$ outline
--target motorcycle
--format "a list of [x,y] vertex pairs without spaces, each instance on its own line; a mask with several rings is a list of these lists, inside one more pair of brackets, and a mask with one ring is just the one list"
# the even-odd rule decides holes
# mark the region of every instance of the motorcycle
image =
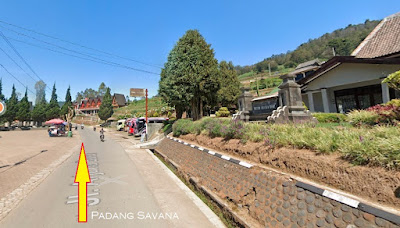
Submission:
[[104,141],[104,135],[102,133],[100,136],[100,139],[103,143]]
[[96,131],[96,127],[94,125],[93,130]]

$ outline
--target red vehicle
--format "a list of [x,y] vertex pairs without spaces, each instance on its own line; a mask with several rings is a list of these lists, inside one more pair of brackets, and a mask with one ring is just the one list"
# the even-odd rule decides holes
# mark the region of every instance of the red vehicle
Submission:
[[[140,136],[142,131],[145,129],[145,117],[142,117],[138,118],[133,118],[126,122],[128,123],[125,125],[129,127],[128,134],[129,135],[131,135]],[[151,123],[162,123],[167,120],[168,120],[168,118],[156,117],[150,117],[152,118],[148,118],[148,122]]]

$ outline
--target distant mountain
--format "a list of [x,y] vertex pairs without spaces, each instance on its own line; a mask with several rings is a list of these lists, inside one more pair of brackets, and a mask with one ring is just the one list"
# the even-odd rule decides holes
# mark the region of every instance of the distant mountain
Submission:
[[249,66],[237,66],[235,67],[239,75],[249,72],[253,70],[257,72],[263,72],[264,70],[268,70],[268,65],[270,65],[272,71],[283,71],[286,69],[295,67],[297,64],[317,58],[321,60],[326,60],[333,57],[333,52],[341,56],[348,56],[375,27],[381,21],[375,20],[371,21],[367,19],[364,23],[355,25],[350,24],[346,28],[338,29],[330,33],[327,33],[316,39],[311,39],[307,42],[302,44],[295,50],[269,57],[262,61]]

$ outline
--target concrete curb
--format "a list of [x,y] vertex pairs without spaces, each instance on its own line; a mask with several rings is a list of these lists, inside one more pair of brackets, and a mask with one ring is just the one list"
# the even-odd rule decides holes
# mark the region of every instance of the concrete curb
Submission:
[[196,146],[175,138],[173,137],[168,136],[165,138],[167,138],[176,142],[178,142],[184,145],[197,149],[201,151],[217,157],[231,162],[245,167],[248,168],[249,168],[253,167],[253,165],[246,162],[231,158],[231,157],[220,154],[213,151],[208,150],[201,147]]

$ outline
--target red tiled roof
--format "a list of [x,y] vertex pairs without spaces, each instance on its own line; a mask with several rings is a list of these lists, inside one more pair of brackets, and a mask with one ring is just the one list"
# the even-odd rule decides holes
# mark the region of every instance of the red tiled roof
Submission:
[[364,40],[351,54],[357,58],[373,58],[389,56],[400,52],[400,12],[388,17],[381,21],[375,28]]

